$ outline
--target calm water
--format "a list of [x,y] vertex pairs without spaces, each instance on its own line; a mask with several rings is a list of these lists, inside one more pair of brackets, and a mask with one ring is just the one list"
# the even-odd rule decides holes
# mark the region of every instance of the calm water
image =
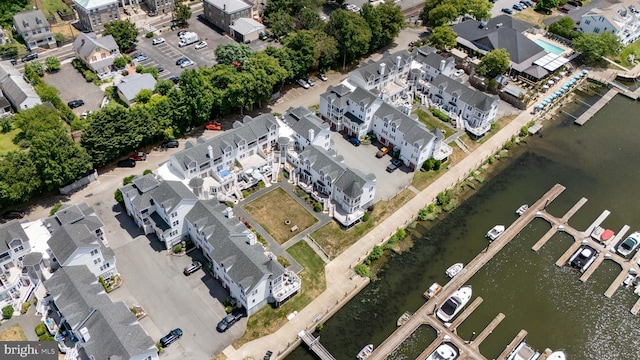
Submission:
[[[396,329],[396,319],[406,310],[414,311],[424,303],[423,293],[432,282],[446,283],[445,268],[456,262],[467,263],[488,244],[483,234],[497,223],[509,224],[517,218],[514,212],[522,203],[532,203],[558,182],[568,189],[546,209],[551,213],[560,217],[583,196],[590,200],[570,220],[570,226],[583,230],[605,209],[612,211],[603,226],[617,231],[625,224],[631,225],[631,232],[640,229],[640,218],[637,150],[640,146],[639,104],[618,96],[582,128],[572,124],[572,119],[559,118],[545,124],[542,138],[533,137],[527,146],[527,150],[460,207],[439,223],[420,225],[409,233],[416,240],[413,249],[389,260],[379,277],[324,325],[320,341],[339,359],[353,359],[360,349],[368,343],[379,344]],[[480,350],[489,359],[497,357],[522,328],[528,331],[527,342],[541,351],[547,348],[564,349],[570,359],[639,359],[640,319],[628,312],[638,298],[630,289],[619,289],[611,300],[602,295],[620,271],[619,265],[605,260],[586,283],[580,282],[578,272],[553,265],[572,242],[566,234],[556,234],[538,254],[530,248],[550,227],[544,220],[535,220],[470,280],[475,295],[485,300],[457,331],[464,338],[470,338],[473,332],[479,333],[500,311],[507,316],[482,344]],[[423,326],[393,354],[392,359],[415,359],[435,337],[433,330]],[[315,359],[305,348],[299,347],[287,359]],[[576,103],[563,107],[564,111],[583,111],[584,107]]]

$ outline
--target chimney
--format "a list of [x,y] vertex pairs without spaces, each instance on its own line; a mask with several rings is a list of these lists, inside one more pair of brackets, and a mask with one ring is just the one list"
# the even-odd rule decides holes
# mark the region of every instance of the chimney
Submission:
[[213,160],[213,149],[211,145],[210,144],[207,148],[208,151],[208,155],[211,160]]
[[225,212],[225,216],[228,218],[232,218],[233,216],[233,209],[231,207],[227,207],[224,212]]
[[446,62],[443,58],[440,63],[439,71],[442,72],[443,72],[445,68]]
[[401,66],[401,56],[396,56],[396,67],[399,69]]
[[84,46],[85,42],[85,40],[83,37],[81,40],[81,46]]
[[223,4],[223,11],[226,11],[226,4],[227,3]]
[[379,70],[380,76],[384,76],[385,72],[386,65],[383,63],[382,62],[379,66]]
[[313,140],[315,136],[315,133],[313,129],[309,129],[308,132],[308,141],[311,143]]

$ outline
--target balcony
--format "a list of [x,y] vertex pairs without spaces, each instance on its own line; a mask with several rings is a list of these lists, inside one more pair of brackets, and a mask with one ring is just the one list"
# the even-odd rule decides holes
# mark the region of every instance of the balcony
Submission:
[[336,203],[334,211],[333,216],[339,223],[345,227],[349,227],[360,221],[364,214],[364,209],[358,209],[352,213],[348,213],[338,205]]
[[301,281],[296,274],[290,271],[286,271],[281,277],[282,279],[279,283],[272,288],[272,294],[275,300],[278,305],[285,301],[299,291],[301,287]]

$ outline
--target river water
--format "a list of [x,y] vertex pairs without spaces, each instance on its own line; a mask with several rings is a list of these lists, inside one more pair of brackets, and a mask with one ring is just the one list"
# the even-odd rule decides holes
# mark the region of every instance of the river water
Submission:
[[[414,311],[424,303],[423,293],[434,281],[443,284],[447,281],[444,271],[455,262],[467,263],[488,245],[484,234],[496,224],[508,225],[516,219],[515,211],[521,204],[534,202],[555,184],[560,183],[568,188],[546,210],[559,218],[583,196],[590,200],[568,221],[571,226],[583,230],[606,209],[612,212],[602,225],[617,232],[627,223],[633,232],[640,229],[640,198],[638,149],[640,145],[640,105],[621,96],[617,96],[582,128],[574,124],[569,116],[562,115],[544,123],[543,137],[534,136],[504,170],[490,180],[456,210],[437,223],[420,224],[409,232],[415,243],[411,250],[389,258],[378,277],[325,324],[320,336],[322,344],[338,359],[352,359],[364,345],[371,343],[376,346],[395,330],[397,318],[405,311]],[[631,289],[619,288],[610,300],[602,295],[621,269],[616,263],[605,260],[586,283],[579,282],[579,272],[565,267],[555,267],[555,262],[573,241],[567,234],[557,234],[537,253],[530,248],[551,227],[546,221],[536,219],[470,280],[475,297],[480,296],[485,300],[458,329],[458,334],[469,340],[474,332],[479,334],[499,312],[507,316],[479,347],[487,359],[495,359],[522,328],[528,331],[527,342],[540,351],[546,348],[564,350],[569,359],[627,360],[640,359],[640,319],[628,312],[638,298]],[[423,326],[392,355],[392,359],[415,359],[436,336],[430,327]],[[315,359],[302,345],[286,359]],[[575,102],[563,107],[566,112],[584,112],[585,106]],[[582,100],[593,103],[594,99],[583,94]]]

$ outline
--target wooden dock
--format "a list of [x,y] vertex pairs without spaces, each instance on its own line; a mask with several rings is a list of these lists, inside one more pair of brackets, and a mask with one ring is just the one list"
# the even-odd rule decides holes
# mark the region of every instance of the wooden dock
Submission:
[[523,341],[527,334],[527,330],[521,330],[518,334],[505,349],[500,355],[497,359],[506,359],[509,354]]
[[582,114],[574,122],[579,125],[583,125],[597,113],[605,105],[618,93],[618,88],[612,88],[593,105]]
[[319,359],[324,360],[337,360],[331,354],[319,341],[319,337],[316,338],[310,333],[304,330],[298,333],[298,337],[309,347],[309,349],[313,351]]
[[479,345],[485,340],[502,321],[505,317],[504,313],[499,313],[485,329],[471,342],[473,346],[477,349],[479,349]]

